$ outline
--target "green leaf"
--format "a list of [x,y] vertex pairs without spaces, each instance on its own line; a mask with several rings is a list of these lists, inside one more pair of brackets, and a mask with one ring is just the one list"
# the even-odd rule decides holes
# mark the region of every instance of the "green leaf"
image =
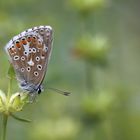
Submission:
[[13,67],[11,63],[8,70],[8,77],[11,79],[15,78],[15,72]]
[[27,119],[21,118],[20,118],[12,114],[11,115],[12,117],[17,120],[23,122],[30,123],[32,121]]

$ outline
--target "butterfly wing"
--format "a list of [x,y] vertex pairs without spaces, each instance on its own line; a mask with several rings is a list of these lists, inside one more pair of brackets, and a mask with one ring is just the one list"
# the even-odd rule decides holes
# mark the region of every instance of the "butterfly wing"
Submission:
[[52,28],[49,26],[38,26],[40,27],[35,27],[31,29],[29,29],[16,36],[7,44],[5,48],[10,58],[10,60],[13,66],[16,73],[17,80],[19,81],[21,88],[27,90],[31,92],[35,92],[41,84],[43,80],[44,79],[48,64],[52,48]]

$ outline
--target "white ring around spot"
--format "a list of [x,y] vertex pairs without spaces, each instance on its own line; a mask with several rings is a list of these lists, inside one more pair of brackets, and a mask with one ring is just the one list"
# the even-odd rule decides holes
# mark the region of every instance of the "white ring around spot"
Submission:
[[26,51],[24,51],[24,55],[28,55],[28,52]]
[[34,59],[36,59],[36,61],[40,61],[40,57],[38,56]]
[[36,48],[32,48],[32,52],[35,53],[36,53]]
[[21,68],[21,72],[24,72],[26,70],[23,68]]
[[39,74],[36,70],[34,73],[35,76],[38,76]]
[[25,59],[24,55],[23,57],[22,55],[21,60],[24,61]]
[[26,69],[29,73],[31,71],[31,67],[27,67]]
[[42,70],[42,66],[41,65],[37,65],[37,69],[40,70]]
[[32,53],[32,49],[30,47],[29,49],[29,53]]
[[20,57],[17,55],[15,55],[14,58],[14,60],[19,60]]

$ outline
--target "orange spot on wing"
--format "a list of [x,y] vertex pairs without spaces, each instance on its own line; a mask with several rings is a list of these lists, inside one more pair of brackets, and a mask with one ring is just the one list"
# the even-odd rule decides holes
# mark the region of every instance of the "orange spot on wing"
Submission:
[[22,44],[26,45],[27,43],[27,41],[25,40],[20,41],[22,42]]
[[21,48],[21,46],[20,42],[16,42],[16,46],[17,48]]

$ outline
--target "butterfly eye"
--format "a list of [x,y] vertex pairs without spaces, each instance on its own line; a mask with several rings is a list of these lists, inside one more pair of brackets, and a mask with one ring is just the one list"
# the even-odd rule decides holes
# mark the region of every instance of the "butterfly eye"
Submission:
[[42,91],[39,87],[37,91],[38,93],[39,95]]

